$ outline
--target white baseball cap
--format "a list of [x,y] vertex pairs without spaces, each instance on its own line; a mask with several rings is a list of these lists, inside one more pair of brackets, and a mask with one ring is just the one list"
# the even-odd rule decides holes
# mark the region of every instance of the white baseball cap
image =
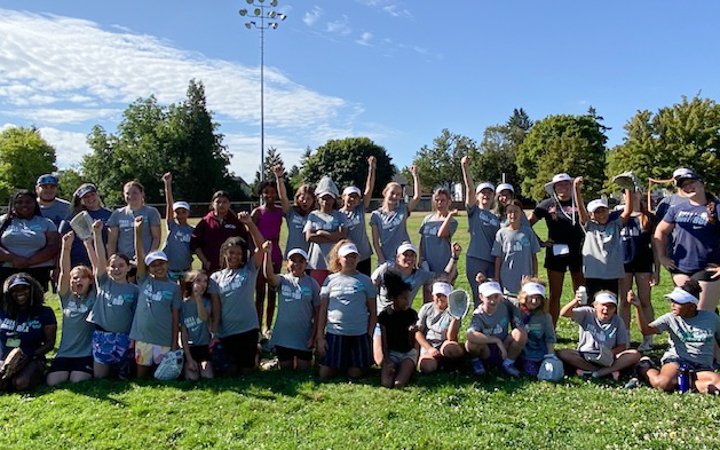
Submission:
[[289,259],[293,256],[298,255],[302,256],[305,260],[309,260],[309,256],[306,251],[300,248],[292,248],[287,254],[286,259],[290,260]]
[[362,193],[358,187],[354,186],[348,186],[343,190],[342,195],[343,197],[347,195],[356,194],[359,196],[362,196]]
[[545,292],[545,287],[539,283],[531,282],[527,282],[522,287],[522,292],[524,292],[528,295],[541,295],[544,299],[546,295]]
[[483,189],[488,189],[494,192],[495,191],[495,187],[492,183],[488,182],[483,182],[478,185],[475,190],[476,194],[480,193]]
[[673,179],[677,182],[683,179],[687,179],[698,180],[700,179],[696,172],[691,169],[687,168],[677,168],[673,173]]
[[553,195],[554,191],[554,185],[559,182],[568,181],[572,182],[573,178],[566,173],[559,173],[554,175],[551,181],[545,184],[545,189],[548,194]]
[[496,193],[498,194],[504,190],[509,190],[514,193],[514,188],[511,184],[507,183],[500,183],[496,188]]
[[609,292],[601,292],[597,294],[596,294],[594,298],[594,301],[599,303],[602,304],[611,303],[617,305],[617,299],[615,295]]
[[480,294],[485,297],[488,297],[495,294],[503,294],[503,291],[499,283],[494,281],[489,281],[481,284],[478,288]]
[[675,287],[670,293],[665,295],[665,299],[666,298],[676,303],[681,304],[692,303],[696,305],[699,303],[699,299],[694,296],[680,287]]
[[606,201],[602,199],[595,199],[590,202],[587,206],[587,210],[592,213],[593,212],[594,212],[599,208],[603,207],[605,208],[609,208],[607,201]]
[[190,211],[190,204],[184,201],[178,201],[173,203],[173,211],[174,211],[180,208],[183,208],[189,211]]
[[156,260],[168,261],[167,255],[162,251],[157,250],[149,253],[145,256],[144,261],[146,266],[150,266],[153,262],[158,261]]
[[417,248],[411,243],[406,242],[406,243],[401,244],[397,249],[396,254],[398,256],[403,254],[407,251],[411,251],[415,253],[416,254],[418,253]]
[[353,243],[346,243],[342,245],[338,251],[338,255],[341,256],[346,256],[353,253],[358,254],[359,252],[355,244]]
[[432,288],[432,295],[441,294],[448,296],[452,291],[452,287],[450,284],[443,282],[434,282]]

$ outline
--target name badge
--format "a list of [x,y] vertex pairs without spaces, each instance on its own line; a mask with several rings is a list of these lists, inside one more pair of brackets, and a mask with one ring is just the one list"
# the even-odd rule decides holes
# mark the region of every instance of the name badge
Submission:
[[20,347],[21,343],[21,340],[18,338],[8,338],[6,342],[6,346],[10,348],[15,348]]
[[553,255],[557,256],[564,255],[568,255],[570,252],[569,246],[566,244],[553,244],[552,248],[553,254]]

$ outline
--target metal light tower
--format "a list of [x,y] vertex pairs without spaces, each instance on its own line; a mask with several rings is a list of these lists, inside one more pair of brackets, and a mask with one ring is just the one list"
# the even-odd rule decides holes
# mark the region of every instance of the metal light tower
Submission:
[[260,32],[260,82],[261,130],[260,175],[261,181],[265,181],[264,158],[264,34],[265,30],[277,28],[280,21],[284,21],[287,17],[285,14],[279,13],[274,9],[278,4],[278,0],[270,0],[267,5],[264,0],[246,0],[247,4],[252,7],[252,10],[244,8],[239,10],[239,15],[251,19],[244,24],[247,29],[258,29]]

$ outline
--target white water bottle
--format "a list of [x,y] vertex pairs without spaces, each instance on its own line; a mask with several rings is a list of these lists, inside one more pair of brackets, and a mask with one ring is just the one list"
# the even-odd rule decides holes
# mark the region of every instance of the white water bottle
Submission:
[[580,296],[579,305],[583,306],[587,305],[588,302],[587,291],[585,286],[581,286],[577,288],[576,294]]

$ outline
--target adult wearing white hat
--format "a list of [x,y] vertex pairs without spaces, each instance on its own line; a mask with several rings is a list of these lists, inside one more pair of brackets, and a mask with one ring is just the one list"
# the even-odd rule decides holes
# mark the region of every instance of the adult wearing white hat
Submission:
[[679,371],[683,365],[695,373],[694,388],[703,393],[720,394],[720,375],[713,370],[713,357],[715,345],[720,344],[720,317],[713,312],[698,310],[700,287],[697,281],[689,280],[665,296],[671,303],[671,311],[648,324],[639,300],[631,290],[628,295],[627,301],[636,307],[639,326],[644,335],[653,335],[668,331],[670,347],[662,357],[660,369],[655,368],[649,358],[643,358],[639,365],[639,374],[649,382],[652,387],[664,391],[672,391],[677,388]]
[[581,251],[584,235],[579,218],[579,212],[573,192],[573,178],[564,172],[554,175],[551,181],[545,184],[545,189],[551,197],[538,203],[529,219],[529,223],[533,225],[540,220],[545,220],[548,230],[548,239],[540,244],[547,248],[544,266],[547,271],[549,286],[549,294],[548,299],[549,311],[553,318],[554,325],[559,317],[560,305],[565,274],[569,269],[572,279],[572,283],[575,290],[584,283],[582,255]]
[[[461,161],[466,194],[465,203],[467,211],[470,239],[466,256],[466,275],[473,295],[474,305],[479,305],[480,299],[478,292],[478,279],[492,278],[495,270],[495,258],[492,254],[492,248],[495,240],[496,234],[500,227],[500,220],[493,211],[495,199],[495,188],[493,184],[488,182],[480,183],[476,188],[472,175],[469,170],[470,160],[468,156],[464,156]],[[478,274],[483,274],[479,278]]]
[[371,257],[373,253],[370,241],[367,235],[366,226],[365,214],[370,205],[372,194],[374,188],[376,175],[376,159],[373,155],[368,158],[368,173],[365,185],[365,189],[362,193],[359,188],[353,185],[345,188],[342,193],[343,206],[339,210],[347,216],[348,237],[358,248],[359,252],[359,259],[357,267],[360,272],[370,276],[372,271],[371,266]]

